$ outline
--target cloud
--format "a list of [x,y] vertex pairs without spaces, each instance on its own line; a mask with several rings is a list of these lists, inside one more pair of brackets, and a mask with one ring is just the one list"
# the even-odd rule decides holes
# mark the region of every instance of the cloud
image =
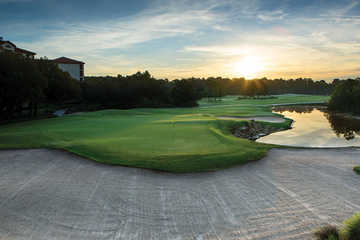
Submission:
[[[347,77],[359,75],[355,70],[360,60],[360,28],[355,24],[343,23],[331,24],[326,21],[318,20],[312,23],[310,29],[307,19],[296,18],[291,20],[288,24],[284,24],[280,29],[277,27],[265,30],[254,29],[226,44],[206,45],[198,45],[186,46],[183,50],[207,56],[211,59],[216,58],[222,69],[234,62],[240,61],[247,56],[261,57],[263,64],[267,65],[267,70],[262,71],[258,76],[277,77],[281,76],[286,78],[303,76],[312,77],[316,79],[331,79],[337,77]],[[210,61],[205,64],[211,64]]]
[[226,32],[232,31],[232,28],[230,26],[220,25],[215,25],[212,27],[216,30]]
[[217,55],[232,56],[245,55],[250,54],[251,49],[247,46],[231,46],[223,45],[225,46],[217,45],[210,46],[212,45],[208,46],[188,46],[184,48],[185,51],[194,52],[204,53],[208,53]]
[[[20,26],[30,32],[42,31],[38,40],[17,42],[19,46],[30,49],[38,53],[38,56],[46,56],[50,58],[54,58],[60,56],[74,57],[87,62],[91,61],[97,64],[92,64],[91,73],[104,73],[107,68],[111,74],[110,68],[124,68],[116,64],[110,64],[113,66],[99,67],[103,64],[102,57],[106,57],[109,63],[123,60],[116,57],[118,54],[123,55],[123,51],[135,50],[137,45],[150,42],[156,40],[166,41],[167,38],[173,38],[194,39],[210,29],[217,31],[231,31],[231,27],[226,23],[228,15],[217,9],[230,6],[232,10],[244,7],[239,2],[252,2],[249,0],[235,1],[231,0],[225,0],[220,3],[218,1],[208,0],[206,4],[199,4],[193,1],[160,1],[155,3],[147,9],[129,17],[93,22],[88,22],[77,24],[71,24],[58,22],[54,25],[45,26],[32,23],[27,26],[25,24]],[[138,62],[132,65],[140,65],[144,63],[144,58],[138,58]],[[140,57],[142,53],[137,53]]]
[[[124,72],[131,73],[130,70],[154,69],[159,56],[152,55],[151,65],[146,63],[147,59],[142,56],[148,52],[137,52],[137,46],[157,40],[166,42],[168,38],[175,38],[183,39],[189,37],[193,38],[205,31],[212,29],[219,31],[218,24],[221,23],[221,18],[207,9],[199,9],[195,8],[172,11],[169,6],[164,6],[146,10],[125,18],[120,18],[95,22],[90,22],[78,24],[57,23],[57,25],[43,26],[39,29],[45,29],[40,39],[29,41],[17,42],[17,45],[28,49],[37,52],[38,56],[45,56],[52,58],[63,56],[75,58],[86,62],[87,74],[98,75],[116,74],[120,72]],[[129,56],[125,53],[130,51],[136,52],[135,53]],[[155,51],[145,47],[145,51]],[[27,31],[37,30],[30,28]],[[39,28],[36,24],[34,28]]]
[[283,10],[275,10],[277,11],[263,12],[258,14],[257,17],[263,21],[268,21],[281,20],[285,18],[288,14],[284,13]]
[[91,75],[126,74],[145,69],[159,77],[175,78],[189,76],[208,76],[212,75],[235,76],[231,64],[247,56],[256,56],[264,60],[268,67],[263,76],[273,77],[294,74],[312,74],[317,77],[353,72],[360,60],[360,16],[347,14],[358,6],[358,1],[353,1],[347,4],[338,5],[334,8],[317,8],[318,13],[310,16],[304,11],[294,15],[281,5],[275,6],[275,10],[262,7],[262,0],[211,0],[201,1],[179,0],[157,0],[144,10],[133,15],[126,17],[76,23],[37,24],[31,23],[22,23],[21,28],[10,26],[14,29],[14,36],[36,33],[39,37],[31,40],[17,41],[17,45],[37,52],[39,56],[57,57],[62,56],[77,58],[86,62],[86,72]]
[[133,45],[146,42],[153,40],[185,35],[194,34],[203,27],[212,25],[215,21],[214,15],[206,11],[195,11],[197,10],[178,13],[163,13],[155,15],[147,14],[142,13],[127,19],[117,19],[96,23],[79,24],[75,26],[67,24],[62,26],[58,26],[59,30],[48,31],[45,37],[39,41],[28,43],[22,43],[26,46],[42,53],[50,53],[51,55],[66,54],[87,54],[90,52],[97,52],[109,49],[120,49],[127,48]]
[[325,15],[326,16],[330,16],[334,17],[339,16],[343,16],[343,15],[348,13],[349,11],[353,9],[357,6],[358,6],[359,2],[359,1],[355,0],[357,1],[352,1],[344,6],[339,6],[334,9],[330,9]]

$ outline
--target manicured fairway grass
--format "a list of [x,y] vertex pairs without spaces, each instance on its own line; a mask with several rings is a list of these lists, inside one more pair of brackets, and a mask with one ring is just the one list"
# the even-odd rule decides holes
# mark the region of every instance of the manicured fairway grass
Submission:
[[[322,102],[328,101],[328,96],[282,95],[277,99],[259,100],[238,100],[234,97],[226,97],[219,103],[214,103],[204,100],[200,101],[200,107],[194,108],[157,109],[109,110],[71,115],[60,118],[55,118],[0,126],[0,149],[31,148],[49,148],[64,149],[99,162],[174,172],[193,172],[217,170],[259,159],[265,156],[268,150],[275,146],[257,143],[233,137],[228,128],[237,121],[231,120],[218,120],[215,116],[272,116],[270,104],[289,103]],[[287,123],[278,123],[278,127],[283,127]]]

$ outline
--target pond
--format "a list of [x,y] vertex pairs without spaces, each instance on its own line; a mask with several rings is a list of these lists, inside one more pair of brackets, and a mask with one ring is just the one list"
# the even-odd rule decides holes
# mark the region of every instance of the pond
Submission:
[[326,106],[308,106],[299,105],[295,106],[280,106],[274,108],[273,112],[281,114],[288,118],[294,120],[292,127],[292,129],[272,134],[258,139],[257,142],[289,146],[312,147],[349,147],[353,146],[360,147],[360,119],[347,116],[343,114],[335,113],[327,110]]

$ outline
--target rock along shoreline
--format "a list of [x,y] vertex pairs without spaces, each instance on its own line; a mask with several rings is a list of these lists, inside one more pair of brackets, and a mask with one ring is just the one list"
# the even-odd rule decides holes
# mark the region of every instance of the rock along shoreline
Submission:
[[274,126],[262,124],[262,123],[252,120],[248,122],[247,122],[242,126],[237,126],[232,128],[231,131],[234,136],[241,138],[249,139],[250,140],[255,141],[260,138],[276,132],[284,131],[290,129],[291,129],[291,127],[285,128],[284,127],[278,128],[274,127]]

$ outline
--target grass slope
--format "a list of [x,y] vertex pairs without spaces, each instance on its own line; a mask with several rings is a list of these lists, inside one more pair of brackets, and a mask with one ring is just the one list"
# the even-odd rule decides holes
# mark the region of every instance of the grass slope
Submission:
[[202,100],[199,108],[111,110],[79,114],[57,118],[26,122],[0,126],[0,149],[33,148],[49,148],[64,149],[100,162],[104,163],[182,173],[217,170],[259,159],[265,156],[267,152],[272,146],[233,137],[229,131],[229,126],[237,122],[232,120],[217,120],[216,116],[224,115],[245,116],[272,116],[270,104],[289,103],[298,103],[327,101],[329,97],[298,95],[281,95],[278,99],[260,100],[236,100],[236,97],[226,97],[221,103],[212,103]]

